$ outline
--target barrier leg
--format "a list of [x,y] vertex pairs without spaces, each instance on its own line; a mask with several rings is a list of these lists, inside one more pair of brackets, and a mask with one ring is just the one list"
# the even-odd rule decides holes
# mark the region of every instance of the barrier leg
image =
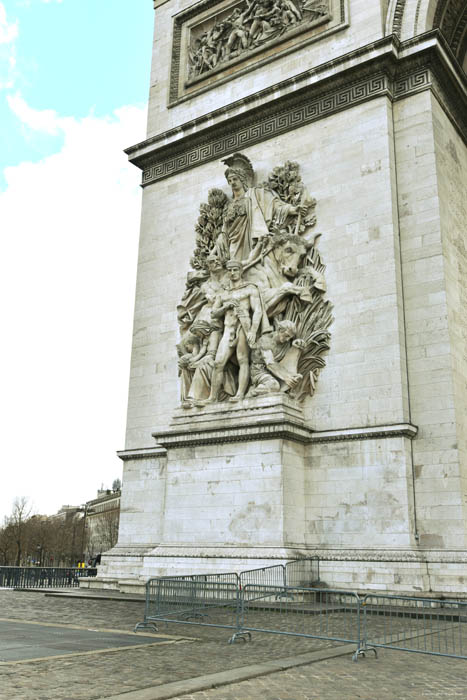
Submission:
[[[365,657],[367,652],[371,651],[375,653],[375,658],[378,658],[378,656],[376,648],[367,644],[368,639],[367,626],[367,616],[366,612],[365,603],[362,603],[360,607],[358,614],[358,631],[359,645],[357,649],[352,656],[352,660],[357,663],[359,656]],[[361,629],[361,625],[360,610],[363,606],[363,639],[362,641]]]
[[152,628],[156,633],[158,630],[158,628],[156,624],[152,622],[148,622],[144,621],[146,622],[141,622],[136,624],[134,630],[134,634],[135,632],[136,634],[139,629],[143,629]]

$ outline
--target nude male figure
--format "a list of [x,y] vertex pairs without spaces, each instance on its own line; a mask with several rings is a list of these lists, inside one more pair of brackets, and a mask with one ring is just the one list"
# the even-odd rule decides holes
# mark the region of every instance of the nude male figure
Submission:
[[263,318],[263,309],[258,288],[253,284],[242,280],[243,267],[240,261],[230,260],[226,265],[229,278],[229,288],[219,295],[212,309],[212,319],[224,317],[224,330],[216,354],[209,402],[217,401],[222,384],[224,370],[229,360],[235,353],[239,366],[239,380],[237,394],[229,399],[236,402],[244,397],[248,387],[249,379],[249,358],[250,348],[255,346],[259,328]]

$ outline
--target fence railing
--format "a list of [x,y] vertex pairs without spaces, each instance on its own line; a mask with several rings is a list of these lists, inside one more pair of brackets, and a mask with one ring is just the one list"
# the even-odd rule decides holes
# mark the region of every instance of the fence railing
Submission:
[[295,566],[275,566],[252,570],[230,577],[213,575],[150,579],[146,586],[146,607],[144,621],[136,625],[135,630],[146,627],[156,628],[159,622],[224,628],[231,631],[230,642],[251,637],[252,633],[264,633],[335,641],[355,644],[354,661],[370,651],[377,655],[377,649],[382,648],[467,659],[467,602],[441,600],[380,594],[361,597],[354,592],[289,585],[290,579],[314,573],[313,565],[306,563]]
[[46,588],[51,587],[55,588],[79,586],[79,578],[84,577],[97,576],[97,568],[57,567],[0,567],[0,588]]
[[319,556],[312,556],[314,557],[303,559],[299,559],[287,562],[285,565],[286,575],[286,582],[288,586],[310,587],[315,586],[319,586]]
[[243,597],[239,619],[239,633],[265,632],[267,633],[355,643],[359,649],[361,640],[360,603],[357,593],[326,589],[313,589],[301,587],[287,587],[287,596],[279,587],[249,584],[242,592]]
[[364,624],[364,646],[376,648],[381,647],[441,656],[452,656],[460,658],[467,658],[467,601],[451,601],[379,594],[368,594],[361,601]]
[[245,571],[239,574],[238,578],[241,588],[245,591],[244,596],[250,595],[251,597],[258,595],[261,597],[259,586],[273,586],[283,589],[277,592],[277,596],[280,597],[287,594],[288,587],[305,587],[309,588],[319,585],[319,557],[315,556],[310,558],[290,561],[285,564],[275,565]]

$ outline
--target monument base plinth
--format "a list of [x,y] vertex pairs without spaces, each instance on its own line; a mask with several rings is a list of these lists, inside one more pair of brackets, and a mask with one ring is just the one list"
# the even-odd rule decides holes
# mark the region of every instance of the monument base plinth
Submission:
[[238,402],[207,405],[201,409],[176,410],[170,430],[154,434],[157,442],[167,450],[167,469],[162,533],[159,543],[145,559],[145,572],[156,574],[163,569],[165,575],[174,567],[178,571],[189,568],[195,574],[212,568],[233,569],[229,560],[233,558],[240,569],[262,566],[274,559],[289,559],[291,550],[303,550],[305,546],[304,476],[305,472],[304,450],[311,433],[304,423],[301,407],[282,393]]
[[[464,589],[465,553],[421,549],[414,535],[413,497],[411,490],[410,442],[418,433],[413,425],[401,423],[315,433],[305,423],[300,405],[281,394],[249,399],[239,403],[211,404],[200,409],[176,410],[170,428],[153,434],[158,444],[144,450],[129,450],[120,454],[125,461],[126,499],[122,501],[119,544],[103,556],[99,576],[82,584],[92,588],[109,588],[126,592],[143,592],[146,579],[157,576],[236,572],[283,563],[291,559],[319,555],[321,585],[362,592],[379,591],[413,595],[422,593],[459,595]],[[143,543],[136,538],[142,531],[152,534]],[[362,481],[364,468],[368,478],[365,486]]]

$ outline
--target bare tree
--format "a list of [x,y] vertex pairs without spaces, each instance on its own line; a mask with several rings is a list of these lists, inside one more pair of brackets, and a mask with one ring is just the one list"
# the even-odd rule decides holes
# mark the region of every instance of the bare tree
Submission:
[[20,566],[21,564],[23,552],[26,542],[27,530],[27,522],[31,514],[31,508],[27,498],[23,496],[24,497],[18,497],[14,500],[13,505],[12,512],[8,519],[8,524],[11,529],[12,535],[16,549],[16,566]]
[[8,518],[5,518],[4,525],[0,529],[0,566],[6,566],[11,565],[13,561],[15,549],[12,529],[8,521]]

